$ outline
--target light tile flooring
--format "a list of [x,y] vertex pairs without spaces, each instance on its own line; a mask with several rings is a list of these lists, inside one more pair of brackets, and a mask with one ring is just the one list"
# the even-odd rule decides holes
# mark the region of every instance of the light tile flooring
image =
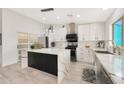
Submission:
[[5,83],[12,84],[57,84],[57,77],[47,73],[28,67],[26,68],[21,68],[21,66],[18,62],[18,64],[11,65],[6,67],[0,67],[0,84],[7,84]]
[[[17,63],[18,64],[14,64],[9,66],[4,67],[0,67],[0,84],[57,84],[57,77],[39,70],[28,67],[27,68],[23,68],[22,69],[21,64]],[[88,82],[82,80],[81,75],[82,77],[82,72],[83,68],[84,68],[88,67],[89,69],[89,65],[85,63],[81,62],[71,62],[71,68],[69,72],[65,77],[61,83],[62,84],[92,84]]]
[[61,83],[64,84],[92,84],[83,80],[82,80],[81,76],[82,77],[83,68],[92,68],[93,66],[87,63],[83,62],[71,62],[71,68],[69,72],[65,77]]

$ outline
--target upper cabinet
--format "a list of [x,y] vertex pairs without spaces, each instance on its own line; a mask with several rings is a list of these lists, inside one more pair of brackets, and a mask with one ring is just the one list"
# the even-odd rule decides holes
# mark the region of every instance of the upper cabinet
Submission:
[[91,40],[104,40],[104,28],[105,30],[104,26],[105,28],[104,23],[96,23],[94,24],[90,24],[90,28],[91,34],[90,32],[91,36]]
[[90,25],[79,25],[78,28],[78,35],[79,41],[85,41],[90,40]]
[[89,41],[100,40],[104,40],[104,23],[93,23],[93,24],[79,25],[78,27],[78,31],[79,41],[88,41],[91,40]]
[[[89,41],[100,40],[104,40],[104,23],[91,23],[93,24],[78,25],[78,41]],[[52,33],[51,31],[49,34],[49,43],[54,42],[66,42],[66,38],[67,30],[66,26],[64,27],[61,25],[56,25],[52,28],[54,28]]]

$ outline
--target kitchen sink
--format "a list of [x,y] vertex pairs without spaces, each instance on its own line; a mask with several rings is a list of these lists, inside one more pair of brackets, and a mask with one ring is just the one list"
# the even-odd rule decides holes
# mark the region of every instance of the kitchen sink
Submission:
[[99,51],[97,50],[94,52],[98,53],[109,54],[115,55],[114,54],[108,51]]

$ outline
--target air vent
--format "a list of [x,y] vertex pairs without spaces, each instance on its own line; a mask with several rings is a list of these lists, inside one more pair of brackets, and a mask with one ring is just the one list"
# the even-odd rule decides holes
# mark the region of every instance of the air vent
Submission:
[[45,9],[41,9],[41,12],[45,12],[54,11],[54,8],[47,8]]
[[66,15],[71,18],[74,16],[71,14]]

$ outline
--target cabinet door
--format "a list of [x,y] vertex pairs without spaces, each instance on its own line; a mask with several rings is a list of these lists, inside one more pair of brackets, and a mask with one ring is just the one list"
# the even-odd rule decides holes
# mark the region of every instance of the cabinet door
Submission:
[[79,49],[78,47],[77,52],[77,60],[81,62],[85,62],[90,63],[92,64],[94,60],[93,59],[93,55],[91,50],[85,49]]
[[41,70],[46,71],[46,66],[45,68],[46,62],[45,64],[46,60],[45,55],[42,55],[42,57],[40,53],[28,52],[28,66],[31,67]]
[[113,84],[113,83],[111,79],[104,69],[105,68],[101,67],[100,72],[100,79],[102,84]]
[[94,24],[83,25],[79,25],[78,27],[78,31],[79,41],[85,41],[92,40],[90,41],[97,40],[104,40],[104,23],[92,23]]
[[[52,74],[57,76],[58,75],[57,70],[58,72],[58,60],[57,55],[55,55],[45,54],[45,60],[46,58],[45,63],[45,69],[46,67],[45,71]],[[43,55],[44,55],[44,54],[43,53]]]
[[100,23],[98,24],[97,25],[97,30],[98,36],[98,40],[104,40],[104,23]]
[[104,38],[104,23],[94,23],[96,24],[91,24],[90,27],[91,32],[90,37],[91,35],[91,40],[103,40]]
[[28,52],[28,66],[31,67],[44,71],[52,74],[57,76],[58,66],[57,60],[58,62],[57,58],[57,55],[44,54],[43,52],[43,54],[41,53]]
[[78,27],[78,31],[79,41],[85,41],[90,40],[90,25],[79,25]]
[[91,38],[89,39],[93,40],[97,40],[98,38],[97,39],[98,33],[97,32],[97,28],[96,24],[92,24],[90,25],[91,35],[90,33]]

